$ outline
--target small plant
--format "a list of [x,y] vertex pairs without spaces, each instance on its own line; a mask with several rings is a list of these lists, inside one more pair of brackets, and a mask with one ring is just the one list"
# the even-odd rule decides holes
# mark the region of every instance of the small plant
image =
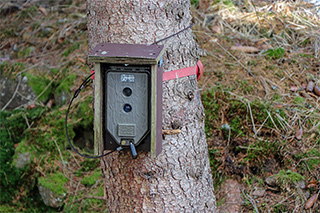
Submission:
[[284,56],[285,52],[283,48],[280,47],[275,49],[270,49],[268,50],[264,53],[267,57],[269,59],[278,59]]
[[191,5],[195,6],[196,8],[199,7],[199,0],[191,0]]

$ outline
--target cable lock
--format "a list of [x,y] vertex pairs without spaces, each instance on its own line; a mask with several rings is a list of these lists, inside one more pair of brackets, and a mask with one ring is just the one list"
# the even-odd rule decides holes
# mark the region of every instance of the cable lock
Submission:
[[91,75],[87,77],[77,90],[75,91],[73,96],[69,104],[66,115],[65,120],[65,130],[68,142],[69,142],[69,144],[74,151],[81,156],[86,158],[95,159],[103,157],[108,155],[116,151],[121,151],[122,149],[122,147],[120,146],[116,149],[110,152],[97,156],[90,156],[84,155],[77,151],[73,145],[72,144],[69,137],[67,129],[67,125],[68,115],[72,104],[75,98],[79,95],[81,91],[91,80],[90,78],[95,74],[93,72]]

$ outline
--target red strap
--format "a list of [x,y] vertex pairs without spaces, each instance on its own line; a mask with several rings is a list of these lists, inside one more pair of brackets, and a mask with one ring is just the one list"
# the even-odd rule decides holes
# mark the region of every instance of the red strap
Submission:
[[[203,65],[199,59],[196,66],[189,67],[180,69],[167,72],[163,73],[163,81],[166,81],[175,79],[189,76],[193,75],[197,75],[197,80],[199,80],[203,74]],[[90,78],[94,79],[95,76],[94,75]],[[91,74],[95,72],[92,69]]]
[[[91,76],[91,79],[94,80],[95,78],[95,74]],[[96,71],[93,70],[91,70],[91,74],[92,74]]]
[[196,66],[189,67],[180,69],[167,72],[163,73],[163,81],[171,80],[175,79],[189,76],[193,75],[197,75],[197,79],[198,81],[203,74],[203,66],[200,60],[199,59]]

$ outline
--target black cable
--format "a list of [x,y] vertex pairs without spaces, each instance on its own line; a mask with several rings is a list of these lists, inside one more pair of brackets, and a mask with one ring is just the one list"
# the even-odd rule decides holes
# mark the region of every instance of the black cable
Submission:
[[122,150],[122,148],[121,146],[117,148],[117,149],[107,153],[97,156],[90,156],[84,155],[78,152],[72,144],[69,137],[67,129],[67,121],[69,112],[74,99],[78,96],[81,91],[90,81],[91,76],[95,75],[94,74],[93,72],[90,76],[85,79],[85,80],[76,91],[75,91],[73,96],[69,104],[66,115],[65,120],[65,130],[68,142],[72,149],[78,154],[83,157],[93,159],[100,158],[108,155],[116,151],[118,151]]
[[158,44],[158,43],[168,39],[179,34],[188,29],[192,27],[194,23],[192,23],[192,24],[176,33],[175,33],[160,40],[156,41],[155,42],[150,45],[153,45]]

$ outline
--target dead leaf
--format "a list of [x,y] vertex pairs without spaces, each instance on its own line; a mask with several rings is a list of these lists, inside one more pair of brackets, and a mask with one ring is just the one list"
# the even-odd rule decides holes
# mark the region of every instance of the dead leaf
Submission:
[[297,140],[301,140],[302,138],[303,132],[302,128],[300,128],[296,131],[295,136],[295,137]]
[[41,13],[45,16],[49,15],[48,14],[48,13],[44,7],[41,6],[38,8]]
[[307,183],[309,184],[318,184],[318,181],[316,180],[312,180]]
[[309,81],[306,89],[308,92],[312,92],[314,87],[314,83],[311,81]]
[[318,181],[316,180],[311,180],[313,181],[309,181],[306,187],[307,188],[312,188],[317,186],[318,185]]
[[211,27],[211,29],[214,33],[219,34],[223,33],[222,32],[221,28],[222,27],[218,26],[215,25]]
[[255,45],[259,46],[260,45],[269,40],[268,38],[262,38],[262,39],[256,42],[255,41]]
[[269,44],[264,44],[260,47],[263,49],[272,49],[272,46]]
[[281,104],[277,105],[275,105],[274,108],[280,109],[284,106]]
[[260,51],[258,48],[249,46],[232,46],[230,49],[232,50],[245,52],[246,53],[256,53]]
[[307,188],[312,188],[317,186],[317,184],[309,184],[308,183]]
[[77,60],[80,62],[85,63],[85,60],[82,58],[78,57]]
[[66,38],[62,37],[58,39],[58,41],[61,45],[65,39]]
[[27,109],[32,109],[36,107],[36,105],[35,104],[31,104],[27,106]]
[[301,88],[297,86],[291,86],[290,89],[292,92],[295,92],[299,90]]
[[305,83],[301,83],[303,84],[301,85],[303,89],[306,89],[307,85]]
[[288,5],[285,10],[285,14],[288,16],[292,15],[291,14],[290,7]]
[[314,204],[318,198],[318,194],[314,194],[313,196],[308,199],[305,205],[305,209],[310,209]]
[[54,99],[50,99],[46,105],[49,109],[51,108],[54,102]]
[[320,96],[320,88],[318,86],[314,86],[313,91],[315,95]]

